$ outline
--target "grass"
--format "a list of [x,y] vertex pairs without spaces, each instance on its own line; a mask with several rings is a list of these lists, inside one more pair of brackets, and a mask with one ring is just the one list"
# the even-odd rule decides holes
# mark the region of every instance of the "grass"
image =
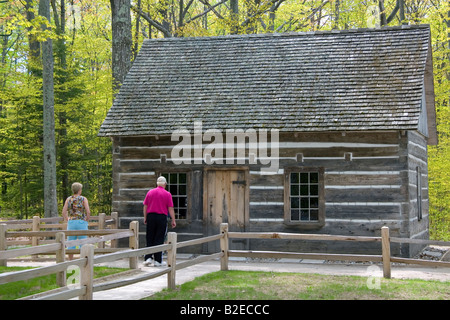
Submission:
[[[46,291],[58,288],[56,284],[56,274],[52,274],[50,275],[44,276],[24,281],[18,281],[0,285],[0,300],[13,300]],[[98,278],[117,273],[122,272],[129,269],[120,268],[100,267],[94,267],[94,278]],[[25,270],[32,267],[6,267],[0,266],[0,273]],[[67,275],[68,279],[74,276],[74,272],[68,272]]]
[[416,300],[420,299],[427,300],[450,300],[450,282],[391,279],[377,278],[372,283],[367,277],[353,276],[336,276],[312,274],[236,271],[219,271],[199,277],[178,287],[174,290],[166,289],[147,298],[149,300]]

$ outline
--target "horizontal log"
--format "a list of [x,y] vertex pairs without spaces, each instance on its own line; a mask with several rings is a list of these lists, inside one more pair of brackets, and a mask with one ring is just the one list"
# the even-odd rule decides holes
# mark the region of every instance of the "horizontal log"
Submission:
[[392,242],[401,243],[420,244],[434,245],[443,246],[450,246],[450,242],[448,241],[440,241],[434,240],[418,239],[402,238],[396,237],[391,237],[390,240]]
[[43,267],[27,270],[19,271],[11,273],[4,274],[0,274],[0,284],[11,282],[26,280],[59,272],[66,271],[67,267],[71,265],[77,265],[81,267],[85,265],[87,261],[87,258],[83,258],[60,263],[50,266]]
[[352,174],[344,174],[333,172],[329,172],[325,174],[325,186],[335,186],[358,185],[402,185],[402,179],[399,172],[396,174],[389,174],[384,172],[377,174],[366,174],[363,172],[359,172],[357,171]]
[[381,241],[381,237],[354,236],[329,235],[323,234],[304,234],[282,233],[258,232],[229,232],[228,234],[229,238],[236,238],[259,239],[287,239],[310,240],[316,240],[339,241],[355,241],[374,242]]
[[3,251],[0,251],[0,260],[7,259],[15,258],[17,257],[35,254],[43,254],[51,252],[55,253],[54,252],[61,249],[61,244],[59,243],[53,243],[55,244],[50,244],[44,245],[25,248],[15,249]]
[[51,237],[55,236],[59,232],[64,232],[66,236],[84,236],[82,235],[91,236],[109,234],[117,233],[119,232],[123,232],[123,229],[104,229],[102,230],[75,230],[53,231],[26,231],[6,232],[6,237]]
[[86,286],[76,287],[70,287],[66,286],[64,287],[58,288],[44,292],[21,298],[16,300],[66,300],[85,294]]
[[250,188],[250,202],[263,202],[261,201],[270,202],[283,202],[284,200],[284,189],[279,189],[275,190],[271,189],[254,189]]
[[[33,219],[14,219],[16,220],[12,220],[0,221],[0,223],[8,224],[25,223],[30,223],[30,225],[33,221]],[[38,220],[42,223],[43,223],[52,222],[50,223],[58,222],[64,218],[61,217],[55,217],[51,218],[41,218]]]
[[322,260],[345,261],[353,261],[368,262],[366,261],[378,262],[382,261],[381,255],[368,255],[346,254],[332,254],[310,253],[279,252],[269,251],[249,251],[233,250],[229,250],[228,253],[230,257],[239,257],[262,258],[295,259],[307,259]]
[[109,262],[125,258],[130,258],[158,252],[169,250],[172,246],[169,244],[161,245],[139,249],[130,250],[126,250],[114,253],[107,254],[100,256],[94,256],[94,264],[102,263],[105,262]]
[[197,239],[189,240],[177,243],[177,248],[180,248],[195,245],[201,244],[217,240],[221,239],[224,236],[221,234],[217,234],[219,235],[215,235],[201,238]]
[[126,230],[126,231],[116,233],[102,236],[78,240],[74,240],[68,241],[65,242],[66,247],[80,246],[86,244],[90,244],[107,241],[117,239],[133,236],[134,236],[134,232],[130,230]]
[[405,187],[395,188],[397,189],[385,188],[380,189],[374,188],[367,188],[363,189],[358,186],[354,186],[353,188],[342,189],[326,188],[325,197],[325,202],[401,202],[406,200],[407,194],[407,190]]
[[[128,249],[124,247],[122,248],[94,248],[94,253],[97,254],[115,253],[116,252],[127,250]],[[67,249],[65,250],[66,254],[78,254],[80,253],[80,249]],[[45,253],[45,255],[54,255],[57,253],[55,252],[47,252],[49,253]],[[34,258],[36,259],[29,259],[33,261],[35,260],[39,260],[39,258]],[[45,259],[47,258],[42,258]],[[24,259],[19,259],[22,260]]]
[[23,246],[30,245],[32,244],[31,240],[7,240],[7,242],[6,242],[8,247],[13,246]]
[[5,224],[7,225],[7,229],[10,230],[30,229],[31,231],[32,227],[32,223],[10,224],[4,223],[6,222],[1,221],[0,223]]
[[128,279],[119,280],[107,282],[99,284],[95,284],[93,287],[93,291],[95,292],[107,290],[133,284],[139,282],[155,278],[168,273],[171,269],[172,268],[164,267],[166,268],[161,268],[156,271],[149,274],[145,274],[140,276]]
[[390,260],[392,262],[410,264],[415,264],[427,266],[436,267],[446,267],[450,268],[450,262],[441,261],[425,260],[419,259],[403,258],[395,257],[391,257]]
[[[67,228],[67,224],[66,223],[62,223],[60,224],[42,224],[39,226],[41,230],[42,229],[65,229]],[[98,223],[89,223],[89,227],[90,226],[98,225]]]
[[176,264],[176,270],[179,270],[197,264],[212,260],[221,258],[224,254],[223,252],[221,252],[217,253],[208,255],[203,255],[195,258],[191,260],[184,261]]
[[[9,229],[10,225],[14,226],[15,225],[23,225],[28,227],[30,229],[33,222],[33,219],[15,219],[13,220],[0,220],[1,225],[2,224],[7,224]],[[64,220],[62,216],[58,217],[48,218],[40,218],[39,221],[41,223],[41,227],[44,226],[50,226],[54,223],[56,225],[60,223]],[[97,221],[99,220],[99,216],[91,216],[89,221]],[[110,215],[105,217],[107,219],[112,219],[112,215],[111,217]]]

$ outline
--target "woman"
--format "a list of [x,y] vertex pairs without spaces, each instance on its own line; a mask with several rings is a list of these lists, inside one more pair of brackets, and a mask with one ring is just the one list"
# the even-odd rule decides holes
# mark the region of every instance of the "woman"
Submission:
[[[76,182],[72,184],[72,189],[73,195],[67,198],[64,205],[63,209],[62,214],[64,221],[67,221],[67,230],[88,230],[88,221],[90,218],[90,211],[88,202],[87,198],[81,196],[82,190],[82,184]],[[88,236],[69,236],[68,240],[84,239]],[[69,254],[69,259],[72,260],[73,258],[73,254]],[[70,249],[75,249],[75,246],[67,248]]]

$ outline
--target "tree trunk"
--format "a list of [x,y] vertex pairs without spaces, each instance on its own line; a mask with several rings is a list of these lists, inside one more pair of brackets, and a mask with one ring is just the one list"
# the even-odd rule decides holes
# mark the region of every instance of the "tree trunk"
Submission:
[[[61,10],[59,16],[57,9],[56,0],[51,0],[51,5],[53,10],[53,14],[56,27],[56,32],[59,37],[56,41],[55,46],[55,54],[56,60],[55,64],[60,70],[60,76],[56,78],[57,87],[60,86],[64,87],[68,77],[67,62],[67,48],[64,35],[65,35],[65,24],[66,26],[65,18],[66,14],[65,5],[65,0],[60,0],[60,6]],[[69,195],[69,177],[68,177],[69,161],[67,127],[67,113],[63,110],[58,113],[59,128],[56,148],[59,159],[60,177],[57,179],[61,182],[60,200],[63,204],[65,200]],[[55,98],[57,102],[64,98],[63,96],[58,97],[58,91]]]
[[114,92],[117,93],[127,74],[131,66],[131,52],[132,44],[131,23],[130,0],[110,0],[112,17],[112,65],[113,87]]
[[232,25],[231,26],[231,34],[238,34],[239,30],[239,5],[238,0],[230,0],[231,18]]
[[[29,46],[29,53],[30,53],[28,61],[28,71],[35,75],[40,75],[40,64],[39,60],[40,56],[40,44],[35,34],[31,32],[33,27],[30,26],[26,28],[28,30],[27,34]],[[35,17],[33,10],[33,0],[26,0],[25,8],[26,10],[26,18],[28,22],[31,22]]]
[[[53,69],[53,55],[52,40],[49,38],[42,42],[43,81],[43,138],[44,160],[44,217],[54,217],[58,216],[57,204],[56,181],[56,161],[55,138],[54,96]],[[39,0],[39,15],[45,17],[50,23],[50,5],[49,0]],[[42,25],[43,30],[48,26]]]

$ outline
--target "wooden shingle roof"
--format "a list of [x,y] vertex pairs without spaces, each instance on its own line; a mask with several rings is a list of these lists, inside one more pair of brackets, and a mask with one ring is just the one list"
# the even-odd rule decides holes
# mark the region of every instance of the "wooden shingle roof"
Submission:
[[[145,41],[99,131],[99,136],[165,135],[182,126],[192,130],[194,120],[202,121],[203,129],[234,129],[263,128],[297,132],[379,130],[418,130],[423,94],[426,68],[430,68],[430,28],[422,25],[381,29],[364,29],[341,31],[189,38],[150,39]],[[428,118],[434,119],[434,92],[428,92],[430,114]]]

